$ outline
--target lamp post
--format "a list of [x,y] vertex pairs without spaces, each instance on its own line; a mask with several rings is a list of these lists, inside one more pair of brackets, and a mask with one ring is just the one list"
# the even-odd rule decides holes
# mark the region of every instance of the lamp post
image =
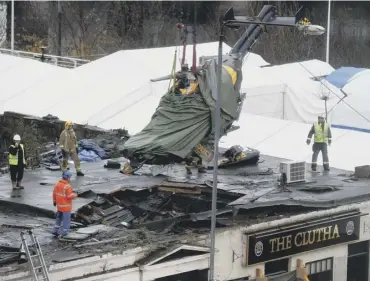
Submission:
[[331,0],[328,0],[328,6],[327,23],[327,30],[326,47],[326,63],[330,64],[329,63],[329,59],[330,41],[330,30],[331,12]]
[[295,17],[274,17],[271,21],[266,22],[253,18],[235,17],[231,7],[226,14],[225,18],[229,18],[223,22],[220,29],[218,49],[217,78],[217,87],[216,94],[214,95],[216,104],[215,113],[215,132],[214,141],[213,174],[212,203],[211,230],[210,236],[211,236],[210,258],[209,281],[215,281],[215,239],[216,223],[217,201],[217,191],[218,169],[218,156],[220,133],[220,122],[221,106],[219,97],[221,93],[222,77],[222,51],[223,53],[222,47],[224,36],[224,27],[238,28],[245,25],[254,24],[261,26],[277,26],[294,27],[301,31],[306,35],[321,35],[325,32],[325,28],[317,25],[313,25],[309,24],[303,25],[297,23],[297,15],[301,10],[298,11]]
[[14,1],[16,0],[12,0],[11,3],[11,51],[13,55],[14,49],[14,33],[15,17],[14,13],[15,15],[14,8],[15,10],[15,5]]

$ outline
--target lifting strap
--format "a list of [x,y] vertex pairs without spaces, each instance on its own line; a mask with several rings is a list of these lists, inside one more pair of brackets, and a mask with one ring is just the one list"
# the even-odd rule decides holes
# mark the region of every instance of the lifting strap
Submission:
[[[172,67],[170,77],[169,87],[168,88],[168,92],[170,91],[172,82],[173,80],[173,86],[175,85],[175,81],[176,81],[175,77],[176,71],[177,53],[177,45],[176,43],[174,58]],[[184,27],[184,25],[180,23],[178,23],[177,22],[176,27],[178,31],[178,37],[180,32]],[[174,91],[174,86],[172,90]]]
[[[175,78],[176,68],[177,52],[177,46],[175,49],[174,59],[173,60],[173,64],[170,76],[170,80],[168,89],[168,93],[170,91],[172,82],[173,80],[173,87],[175,84]],[[172,90],[173,92],[174,90],[174,86]]]
[[193,73],[196,73],[197,55],[196,54],[196,29],[197,11],[197,3],[198,2],[194,1],[194,16],[193,33],[193,58],[192,67]]
[[[187,43],[188,32],[187,25],[189,22],[189,3],[187,3],[186,12],[187,16],[186,23],[184,27],[183,38],[183,54],[181,62],[181,65],[185,64],[186,53]],[[183,11],[185,15],[185,12],[184,8],[183,6]]]
[[187,36],[188,32],[186,24],[185,26],[183,36],[183,52],[181,64],[183,65],[185,62],[186,53],[187,43]]

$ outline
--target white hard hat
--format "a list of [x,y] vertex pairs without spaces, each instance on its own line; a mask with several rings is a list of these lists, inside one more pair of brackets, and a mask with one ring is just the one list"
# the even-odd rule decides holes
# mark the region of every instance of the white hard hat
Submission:
[[17,133],[15,136],[14,134],[13,140],[16,141],[20,141],[21,139],[21,138]]

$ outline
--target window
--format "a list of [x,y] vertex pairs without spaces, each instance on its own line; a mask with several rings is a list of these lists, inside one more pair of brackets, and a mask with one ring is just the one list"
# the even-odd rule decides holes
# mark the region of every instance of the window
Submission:
[[[351,281],[353,280],[367,280],[369,264],[369,241],[358,242],[353,244],[349,244],[348,247],[347,273],[347,280]],[[364,275],[366,278],[364,279]]]
[[282,259],[270,262],[265,263],[265,276],[271,276],[281,274],[287,272],[288,272],[289,258],[285,259]]
[[306,264],[306,268],[308,275],[319,273],[332,270],[332,258],[328,258],[328,259],[317,261],[311,262]]
[[326,259],[317,261],[309,262],[311,263],[306,263],[306,268],[308,276],[310,281],[331,281],[332,279],[333,260],[332,258],[328,258]]

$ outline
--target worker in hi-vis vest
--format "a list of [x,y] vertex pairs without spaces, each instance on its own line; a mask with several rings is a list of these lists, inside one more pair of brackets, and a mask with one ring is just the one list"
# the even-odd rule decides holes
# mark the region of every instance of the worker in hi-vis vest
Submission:
[[52,232],[53,236],[59,236],[63,237],[67,236],[70,228],[72,207],[72,200],[78,197],[77,193],[74,193],[70,184],[70,180],[72,175],[70,171],[66,170],[68,171],[63,172],[62,179],[58,181],[54,187],[52,198],[53,198],[53,206],[57,207],[56,220]]
[[10,145],[8,159],[9,157],[9,167],[12,184],[12,189],[15,190],[20,189],[24,189],[22,182],[24,171],[25,166],[26,168],[26,161],[25,150],[24,146],[21,142],[21,138],[17,133],[13,138],[13,143]]
[[327,145],[331,143],[331,139],[332,137],[330,127],[322,116],[318,116],[318,121],[314,123],[309,132],[306,143],[309,145],[311,141],[312,135],[314,135],[314,143],[312,149],[313,151],[311,169],[312,167],[312,171],[316,171],[317,165],[317,160],[319,152],[321,151],[323,159],[323,166],[325,171],[330,171]]

